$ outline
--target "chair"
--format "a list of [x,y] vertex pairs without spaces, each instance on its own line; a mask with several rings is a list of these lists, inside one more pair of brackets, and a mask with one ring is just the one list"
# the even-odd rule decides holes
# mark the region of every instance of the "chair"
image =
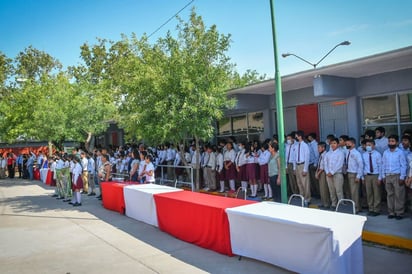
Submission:
[[355,203],[353,200],[349,199],[340,199],[337,204],[336,208],[336,212],[346,213],[351,214],[356,214]]
[[304,197],[302,195],[298,194],[292,194],[289,199],[288,204],[298,206],[304,207]]
[[247,189],[243,189],[243,187],[239,187],[236,192],[235,198],[240,199],[246,200],[247,198]]

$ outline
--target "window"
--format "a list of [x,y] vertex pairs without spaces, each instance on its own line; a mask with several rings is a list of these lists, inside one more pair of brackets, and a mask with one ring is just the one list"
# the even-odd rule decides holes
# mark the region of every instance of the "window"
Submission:
[[412,129],[412,93],[400,93],[382,96],[370,97],[362,99],[363,115],[363,130],[371,129],[373,130],[379,126],[383,126],[386,132],[386,136],[393,134],[401,135],[406,129]]
[[261,112],[256,112],[254,113],[249,113],[248,116],[248,129],[249,133],[258,133],[263,131],[264,130],[263,119],[263,113]]
[[246,115],[244,115],[240,116],[232,117],[233,129],[233,134],[238,134],[247,133],[247,122]]
[[389,95],[387,96],[383,96],[367,98],[363,98],[363,111],[364,125],[373,125],[391,123],[397,123],[396,108],[396,95]]
[[237,141],[245,141],[259,139],[260,134],[264,131],[263,112],[253,112],[234,116],[222,118],[217,124],[218,139],[220,137],[232,136],[231,135],[236,137]]

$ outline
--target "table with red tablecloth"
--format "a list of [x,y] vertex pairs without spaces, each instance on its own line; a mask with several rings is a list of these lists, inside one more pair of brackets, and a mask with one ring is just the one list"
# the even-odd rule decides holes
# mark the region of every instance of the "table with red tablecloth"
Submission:
[[230,240],[229,224],[227,215],[224,209],[255,203],[255,201],[251,201],[217,196],[187,191],[181,192],[176,192],[157,194],[154,195],[158,219],[158,224],[160,229],[180,239],[217,252],[231,256],[233,255]]
[[125,212],[125,203],[124,199],[123,188],[128,185],[130,185],[130,183],[124,182],[126,183],[110,182],[101,182],[102,198],[102,200],[104,208],[111,210],[116,211],[122,214],[126,213]]

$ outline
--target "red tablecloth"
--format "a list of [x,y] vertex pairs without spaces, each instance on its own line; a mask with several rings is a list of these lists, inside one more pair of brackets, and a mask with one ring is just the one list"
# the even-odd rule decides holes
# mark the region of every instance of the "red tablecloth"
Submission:
[[48,170],[45,182],[46,182],[46,185],[51,185],[52,181],[52,172],[49,170]]
[[157,212],[159,228],[164,231],[180,239],[217,252],[231,256],[233,255],[230,242],[229,222],[225,209],[253,203],[256,201],[251,201],[217,196],[187,191],[177,192],[159,194],[154,194]]
[[126,213],[125,212],[125,204],[123,190],[124,186],[129,185],[129,183],[106,182],[102,182],[101,185],[102,194],[103,200],[102,198],[104,208],[111,210],[116,211],[122,214]]
[[36,168],[34,168],[33,171],[33,176],[34,180],[40,180],[40,170]]

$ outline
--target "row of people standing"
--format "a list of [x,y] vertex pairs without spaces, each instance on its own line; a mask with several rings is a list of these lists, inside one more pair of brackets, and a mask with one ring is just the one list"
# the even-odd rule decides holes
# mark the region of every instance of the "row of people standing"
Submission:
[[[369,216],[378,216],[381,211],[381,201],[382,185],[385,186],[389,218],[402,219],[405,211],[405,178],[407,185],[412,179],[408,180],[407,171],[412,172],[408,167],[408,157],[411,158],[409,146],[404,149],[399,143],[399,138],[396,134],[386,138],[384,129],[380,127],[375,130],[376,134],[372,135],[373,131],[368,131],[361,147],[356,148],[356,140],[345,135],[336,138],[332,135],[328,135],[327,142],[317,143],[313,134],[309,134],[306,145],[301,137],[303,132],[293,132],[287,136],[287,141],[285,158],[287,162],[288,172],[288,185],[291,193],[297,193],[303,195],[306,203],[310,202],[311,194],[318,193],[321,199],[321,207],[335,208],[339,200],[345,198],[352,199],[355,203],[357,212],[362,210],[361,193],[366,200]],[[309,159],[305,157],[305,162],[309,162],[308,166],[298,160],[300,155],[306,155],[309,147]],[[309,186],[298,182],[300,176],[309,181]],[[410,136],[404,135],[401,140],[409,140]],[[300,171],[299,164],[304,166]],[[314,170],[314,176],[311,175]]]

